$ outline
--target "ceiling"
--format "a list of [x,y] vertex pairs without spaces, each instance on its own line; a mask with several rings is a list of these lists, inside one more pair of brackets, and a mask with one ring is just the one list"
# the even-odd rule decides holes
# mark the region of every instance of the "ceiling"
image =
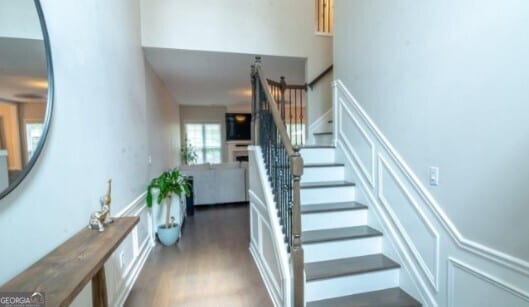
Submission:
[[[153,48],[144,47],[146,58],[157,75],[162,79],[175,101],[183,105],[237,105],[251,102],[250,73],[250,66],[254,63],[255,55],[231,53],[196,51],[171,49]],[[305,58],[280,57],[276,56],[262,56],[262,66],[267,78],[279,80],[281,76],[285,76],[288,83],[293,84],[305,84]]]
[[32,39],[8,38],[0,37],[0,100],[14,102],[37,102],[46,100],[48,87],[46,61],[44,44],[42,40]]

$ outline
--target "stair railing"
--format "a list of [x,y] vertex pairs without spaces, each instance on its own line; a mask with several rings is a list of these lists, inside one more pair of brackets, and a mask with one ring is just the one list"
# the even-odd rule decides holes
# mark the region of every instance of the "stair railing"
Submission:
[[301,213],[300,180],[303,173],[303,160],[297,146],[293,146],[287,131],[285,122],[278,108],[278,103],[272,92],[261,67],[261,57],[256,57],[255,63],[252,67],[251,79],[252,83],[252,119],[253,123],[252,136],[254,144],[261,147],[265,164],[270,181],[281,225],[290,256],[293,281],[292,287],[293,291],[293,306],[298,307],[304,306],[304,257],[301,242]]
[[308,87],[304,84],[297,85],[295,84],[288,84],[284,76],[281,76],[279,82],[269,79],[267,81],[270,91],[274,99],[277,103],[278,109],[282,119],[286,126],[288,134],[293,145],[303,145],[305,142],[305,130],[306,130],[304,117],[306,108],[306,100],[305,93]]

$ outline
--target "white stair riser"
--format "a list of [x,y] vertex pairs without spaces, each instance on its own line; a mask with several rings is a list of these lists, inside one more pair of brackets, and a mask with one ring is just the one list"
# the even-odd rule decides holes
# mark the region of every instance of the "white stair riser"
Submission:
[[392,270],[387,270],[355,275],[333,278],[311,281],[307,282],[305,286],[306,301],[308,302],[313,301],[349,295],[392,288],[399,286],[399,269],[390,269]]
[[326,134],[324,135],[314,135],[314,141],[315,145],[332,145],[333,143],[333,135]]
[[380,253],[382,252],[382,236],[375,236],[377,237],[372,237],[325,242],[303,244],[304,254],[304,262],[313,262],[329,260],[352,257],[362,256]]
[[368,219],[368,209],[361,209],[359,210],[335,211],[331,212],[302,214],[302,230],[304,231],[326,229],[330,229],[346,227],[359,226],[367,225]]
[[303,148],[300,152],[303,159],[304,163],[308,164],[312,164],[331,163],[335,162],[335,152],[333,148]]
[[304,204],[339,203],[342,202],[349,202],[355,200],[355,190],[354,186],[340,186],[336,187],[314,188],[301,188],[301,203]]
[[301,178],[302,183],[314,182],[335,181],[343,181],[345,177],[344,176],[344,166],[330,166],[328,167],[305,167],[304,172]]

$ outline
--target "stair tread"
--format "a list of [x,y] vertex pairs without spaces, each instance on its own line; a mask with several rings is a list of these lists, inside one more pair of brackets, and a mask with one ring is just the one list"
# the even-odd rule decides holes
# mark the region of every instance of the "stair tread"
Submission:
[[316,213],[336,211],[353,210],[359,210],[369,208],[365,205],[357,202],[340,202],[338,203],[334,203],[312,204],[302,204],[301,209],[302,213]]
[[331,145],[322,145],[314,144],[312,145],[304,145],[299,148],[304,149],[318,149],[322,148],[329,149],[335,149],[335,146]]
[[349,239],[356,239],[380,236],[383,234],[379,231],[368,226],[355,226],[353,227],[349,227],[330,229],[317,230],[305,231],[302,234],[302,241],[304,244],[309,243],[317,243],[333,241]]
[[305,163],[304,168],[308,168],[325,167],[342,167],[345,165],[342,163],[309,163],[311,164],[306,164]]
[[306,280],[309,281],[332,278],[336,277],[366,273],[391,269],[400,268],[399,264],[382,254],[369,255],[332,260],[321,261],[317,262],[305,263]]
[[416,300],[400,288],[391,288],[387,289],[363,293],[341,297],[322,300],[307,303],[307,307],[349,307],[353,306],[358,307],[418,307],[422,306],[421,303]]
[[336,187],[351,186],[355,186],[355,183],[347,181],[325,181],[321,182],[313,182],[300,184],[302,189],[307,188],[319,188]]
[[326,131],[324,132],[314,132],[313,135],[331,135],[334,133],[330,131]]

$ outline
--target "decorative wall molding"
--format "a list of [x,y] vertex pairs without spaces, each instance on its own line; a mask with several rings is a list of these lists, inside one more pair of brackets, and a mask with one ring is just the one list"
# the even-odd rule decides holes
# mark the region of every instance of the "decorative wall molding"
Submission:
[[[455,306],[454,301],[456,299],[455,294],[455,270],[459,269],[464,272],[475,278],[485,282],[490,285],[497,288],[502,291],[506,292],[508,294],[523,300],[529,304],[529,294],[522,291],[518,289],[514,286],[509,284],[494,277],[461,261],[451,257],[449,257],[448,262],[448,281],[447,302],[449,307]],[[505,306],[509,306],[505,301]]]
[[370,160],[369,167],[365,166],[364,163],[360,163],[359,166],[364,175],[370,183],[371,187],[375,187],[375,165],[376,161],[375,146],[373,142],[369,137],[364,129],[363,129],[354,116],[352,111],[348,108],[346,104],[342,101],[337,107],[339,108],[338,113],[338,136],[342,142],[346,145],[346,149],[354,156],[356,160],[360,161],[362,160],[352,144],[349,141],[346,136],[346,132],[341,128],[343,127],[339,124],[344,122],[343,116],[345,111],[347,113],[357,129],[360,135],[363,139],[370,149]]
[[[439,290],[439,276],[440,238],[438,233],[432,224],[404,184],[398,177],[393,169],[389,165],[387,161],[379,153],[378,158],[378,197],[391,217],[392,222],[394,223],[409,249],[426,276],[432,287],[437,291]],[[434,241],[433,244],[435,249],[433,253],[434,255],[434,267],[432,268],[427,265],[423,257],[418,250],[404,226],[401,224],[388,199],[384,195],[384,182],[383,178],[384,170],[390,175],[396,185],[401,191],[411,205],[424,226],[426,231],[430,233]]]
[[340,80],[336,80],[332,83],[335,94],[342,93],[351,103],[355,111],[373,134],[395,164],[406,177],[406,179],[429,207],[431,211],[449,234],[457,245],[462,248],[477,255],[512,269],[529,276],[529,262],[525,261],[466,238],[461,234],[454,224],[448,217],[444,211],[428,190],[427,190],[402,157],[381,132],[372,120],[362,108],[354,97]]
[[333,112],[332,113],[332,108],[331,108],[324,113],[314,121],[312,122],[308,128],[308,136],[310,140],[313,140],[313,133],[317,132],[321,132],[327,125],[328,127],[328,121],[333,119],[332,118]]
[[[249,146],[250,162],[250,186],[259,185],[261,191],[255,191],[250,188],[248,192],[250,201],[251,219],[250,229],[253,232],[255,228],[254,225],[257,225],[258,234],[251,233],[250,252],[259,270],[271,299],[276,307],[291,307],[291,285],[290,258],[287,252],[279,222],[277,211],[270,184],[267,175],[260,147],[256,146]],[[268,236],[272,242],[274,249],[275,263],[268,263],[264,254],[263,245],[263,240],[264,236]],[[280,275],[280,280],[275,280],[271,267],[272,265],[276,265]],[[257,217],[255,221],[253,217]]]
[[121,277],[117,292],[114,297],[116,298],[112,304],[112,306],[120,307],[123,306],[130,292],[155,244],[153,240],[152,227],[150,227],[152,220],[150,213],[145,204],[146,193],[144,192],[119,212],[116,216],[140,216],[140,223],[146,225],[147,235],[142,238],[140,238],[138,231],[140,224],[133,229],[131,234],[132,238],[132,246],[122,246],[129,242],[126,240],[121,244],[123,245],[111,256],[119,258],[117,253],[127,248],[132,251],[132,259],[123,271]]
[[[438,305],[428,286],[420,274],[427,275],[418,265],[415,265],[414,259],[411,253],[406,251],[411,250],[404,238],[400,234],[394,222],[389,214],[385,211],[384,206],[381,202],[375,195],[374,188],[371,187],[367,179],[363,174],[360,167],[361,161],[356,159],[346,151],[344,151],[345,157],[353,169],[353,173],[361,175],[357,177],[356,187],[360,189],[368,199],[369,204],[373,204],[369,207],[375,209],[375,216],[380,223],[382,228],[382,232],[390,239],[389,242],[395,251],[398,251],[399,262],[408,275],[415,277],[411,280],[418,292],[420,301],[427,306],[437,307]],[[340,150],[345,146],[339,138],[336,145]]]
[[[506,299],[516,301],[518,297],[529,303],[527,292],[529,292],[529,263],[463,237],[442,209],[439,204],[381,132],[340,80],[333,81],[334,125],[334,144],[347,162],[347,166],[351,168],[359,190],[365,198],[388,241],[393,248],[393,256],[397,257],[406,273],[403,277],[408,288],[414,291],[410,286],[415,286],[417,296],[425,306],[452,306],[455,299],[463,302],[472,298],[467,296],[454,298],[453,270],[461,270],[502,290],[513,296]],[[369,160],[360,158],[354,147],[359,145],[366,149],[365,144],[371,144],[376,157]],[[454,255],[475,266],[491,272],[486,274],[454,258]],[[372,168],[371,161],[375,161],[374,173],[378,176],[371,175],[368,170]],[[344,126],[343,120],[352,120],[354,125]],[[367,148],[362,154],[367,157]],[[415,236],[418,231],[423,236]]]
[[[282,293],[280,284],[273,276],[269,263],[264,259],[263,254],[264,251],[262,242],[264,233],[272,234],[271,228],[265,217],[259,212],[261,211],[255,209],[255,206],[260,206],[266,211],[266,205],[260,200],[256,194],[249,190],[250,197],[251,209],[257,216],[257,220],[251,222],[257,223],[258,229],[257,240],[252,242],[250,249],[254,248],[255,256],[258,257],[258,267],[261,266],[260,270],[263,276],[266,284],[268,283],[270,287],[269,292],[273,292],[272,297],[278,302],[282,302]],[[275,252],[275,258],[277,265],[280,262],[279,255]]]

